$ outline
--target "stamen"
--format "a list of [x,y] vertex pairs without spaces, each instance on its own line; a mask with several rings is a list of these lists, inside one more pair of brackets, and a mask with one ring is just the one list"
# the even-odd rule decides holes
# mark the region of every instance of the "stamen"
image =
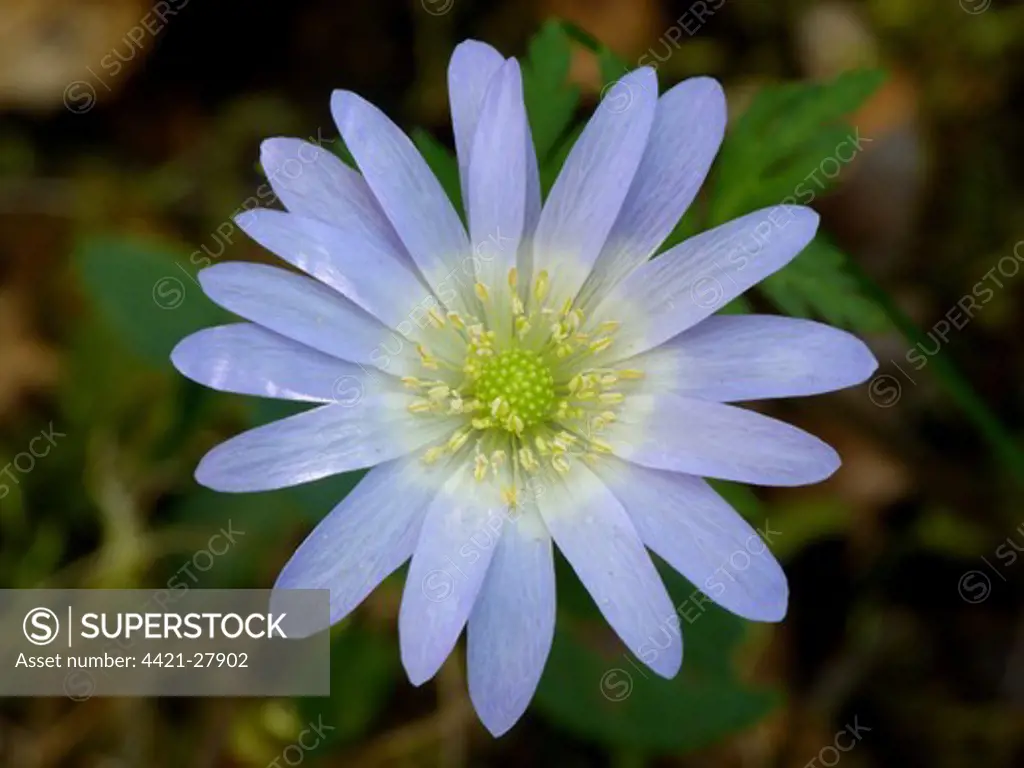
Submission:
[[[434,306],[427,313],[426,338],[415,347],[423,370],[445,369],[443,374],[401,377],[401,384],[412,393],[406,409],[419,416],[456,418],[460,423],[442,444],[425,449],[422,461],[432,465],[447,456],[473,455],[473,476],[480,482],[492,478],[501,485],[502,498],[511,508],[520,504],[517,489],[529,474],[553,471],[565,476],[576,458],[590,463],[613,451],[611,443],[597,436],[619,419],[619,410],[627,395],[618,389],[622,383],[644,378],[644,372],[634,368],[589,367],[582,361],[609,348],[622,324],[610,319],[588,326],[587,313],[570,298],[559,297],[549,306],[551,280],[547,270],[536,273],[527,302],[519,294],[520,276],[515,266],[507,272],[508,293],[499,285],[495,292],[482,282],[473,282],[473,293],[486,307],[485,315],[461,314]],[[476,441],[475,454],[464,450],[472,438]],[[434,356],[429,347],[442,348],[444,357]],[[451,347],[462,340],[458,351]]]

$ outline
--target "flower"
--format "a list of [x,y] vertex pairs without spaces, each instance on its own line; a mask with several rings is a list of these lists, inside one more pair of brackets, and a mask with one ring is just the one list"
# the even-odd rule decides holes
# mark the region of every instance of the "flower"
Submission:
[[309,535],[280,573],[276,588],[329,588],[332,623],[349,614],[384,578],[411,559],[399,616],[401,660],[417,686],[435,675],[466,626],[469,692],[483,723],[497,736],[515,724],[535,692],[556,625],[553,543],[559,547],[616,633],[657,674],[671,678],[681,666],[682,644],[674,608],[647,551],[651,549],[723,607],[749,620],[778,621],[785,615],[788,591],[784,573],[756,533],[701,477],[783,487],[821,481],[838,469],[839,457],[829,446],[799,429],[729,403],[827,392],[861,382],[877,367],[865,345],[844,332],[810,321],[768,316],[711,316],[715,310],[790,261],[815,235],[819,216],[805,207],[781,205],[726,223],[650,259],[695,197],[722,140],[727,115],[723,91],[711,78],[688,79],[659,97],[653,69],[631,71],[608,93],[581,134],[542,206],[537,163],[524,105],[519,64],[483,44],[467,40],[454,51],[449,70],[451,110],[468,230],[410,139],[379,110],[352,92],[334,92],[331,110],[359,173],[322,148],[287,138],[263,143],[261,162],[287,212],[255,209],[237,218],[244,232],[306,275],[265,265],[225,263],[201,271],[201,287],[217,303],[250,322],[202,330],[181,342],[171,356],[182,374],[218,390],[320,404],[305,412],[246,432],[210,450],[195,471],[199,483],[227,493],[270,490],[372,466],[365,478]]

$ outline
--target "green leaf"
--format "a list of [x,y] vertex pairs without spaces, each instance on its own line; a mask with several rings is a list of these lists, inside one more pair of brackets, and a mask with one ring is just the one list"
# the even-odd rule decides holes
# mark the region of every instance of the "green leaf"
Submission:
[[169,354],[178,341],[196,330],[225,321],[229,316],[206,298],[196,281],[196,274],[205,262],[191,261],[187,254],[161,242],[117,236],[83,238],[77,245],[73,258],[85,289],[106,321],[138,356],[158,366],[170,366]]
[[759,285],[759,289],[783,312],[792,316],[809,318],[819,317],[834,325],[866,333],[881,331],[891,327],[885,311],[864,291],[858,278],[847,269],[848,259],[843,253],[819,235],[785,268],[767,278]]
[[[536,706],[551,720],[582,737],[604,745],[635,748],[656,752],[695,750],[759,721],[779,702],[777,693],[756,688],[736,679],[731,656],[745,635],[744,622],[715,606],[683,578],[665,566],[659,569],[676,607],[679,629],[666,617],[665,631],[683,631],[686,640],[682,672],[674,680],[662,680],[628,653],[607,627],[576,579],[567,574],[560,557],[559,582],[560,608],[559,629],[537,695]],[[652,637],[652,649],[660,639]]]
[[456,210],[461,217],[464,209],[462,199],[458,163],[453,153],[428,132],[418,127],[412,130],[411,137],[415,145],[423,156],[427,164],[438,179]]
[[556,180],[571,150],[585,127],[584,122],[576,125],[550,155],[547,161],[540,166],[539,172],[542,194],[545,198]]
[[527,56],[522,65],[524,97],[534,144],[540,164],[544,165],[549,155],[569,128],[579,100],[579,92],[576,87],[567,85],[571,54],[569,38],[562,26],[557,21],[548,21],[530,42]]
[[[843,74],[829,84],[798,83],[768,87],[759,92],[747,110],[727,136],[719,155],[710,212],[711,225],[719,224],[767,204],[776,204],[788,197],[798,197],[797,184],[807,176],[818,170],[822,161],[835,156],[842,140],[850,143],[843,153],[845,165],[858,151],[858,133],[845,125],[844,118],[859,107],[883,82],[885,73],[875,70],[857,70]],[[780,188],[771,181],[786,179],[786,185]]]
[[617,80],[631,70],[622,59],[603,43],[595,37],[577,25],[567,21],[560,21],[559,24],[569,38],[583,46],[597,56],[602,83],[606,85]]
[[[708,226],[716,226],[755,210],[785,203],[809,205],[839,177],[842,167],[853,159],[870,140],[845,124],[844,119],[861,105],[883,82],[885,75],[881,71],[863,70],[844,73],[827,84],[799,83],[764,87],[727,135],[718,158],[708,201]],[[785,268],[763,281],[757,289],[783,312],[798,317],[817,317],[836,325],[867,333],[882,330],[889,326],[885,312],[849,271],[847,256],[822,238],[818,238]]]

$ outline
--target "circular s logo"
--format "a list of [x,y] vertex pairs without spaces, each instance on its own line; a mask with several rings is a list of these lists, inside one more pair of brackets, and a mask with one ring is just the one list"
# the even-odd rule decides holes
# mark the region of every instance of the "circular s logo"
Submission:
[[30,642],[38,646],[47,645],[57,638],[60,628],[60,623],[58,617],[52,610],[44,607],[37,607],[28,612],[23,621],[23,631],[26,638]]

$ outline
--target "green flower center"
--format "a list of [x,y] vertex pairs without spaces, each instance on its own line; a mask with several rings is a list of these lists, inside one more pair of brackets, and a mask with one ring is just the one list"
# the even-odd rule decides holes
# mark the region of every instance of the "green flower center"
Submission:
[[554,379],[550,369],[537,354],[521,349],[511,349],[502,352],[489,360],[484,364],[476,381],[475,396],[489,411],[500,417],[499,422],[506,430],[512,431],[509,425],[520,423],[525,428],[542,422],[550,415],[555,403],[555,392]]

